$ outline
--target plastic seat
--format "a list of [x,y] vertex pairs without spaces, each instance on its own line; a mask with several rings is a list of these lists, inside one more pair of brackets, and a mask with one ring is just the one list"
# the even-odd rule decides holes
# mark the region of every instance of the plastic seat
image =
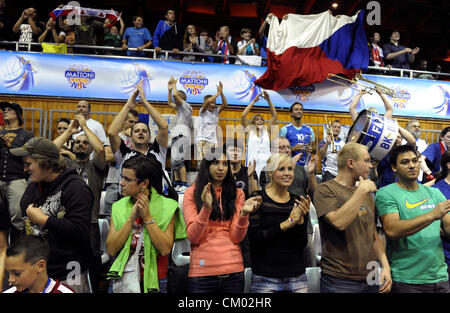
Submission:
[[100,201],[99,216],[103,216],[105,214],[104,210],[105,204],[106,191],[102,191],[101,194]]
[[172,259],[176,266],[182,266],[190,263],[190,258],[191,244],[189,240],[187,239],[183,239],[185,240],[180,240],[175,242],[172,249]]
[[249,268],[245,268],[244,273],[244,293],[250,293],[250,289],[251,283],[252,272],[251,268],[247,267]]
[[99,230],[100,230],[101,247],[100,247],[102,252],[101,259],[103,264],[107,263],[109,261],[110,257],[106,251],[106,239],[108,235],[109,231],[109,224],[107,220],[105,219],[98,219]]

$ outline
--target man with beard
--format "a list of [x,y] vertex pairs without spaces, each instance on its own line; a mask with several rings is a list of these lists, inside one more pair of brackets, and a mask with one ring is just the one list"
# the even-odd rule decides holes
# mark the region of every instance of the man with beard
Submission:
[[[76,169],[79,176],[85,181],[92,191],[94,195],[94,200],[91,218],[91,224],[90,235],[91,247],[93,251],[93,259],[90,263],[90,276],[94,290],[96,289],[101,265],[100,236],[98,223],[101,193],[103,189],[103,183],[106,173],[106,159],[104,146],[97,136],[88,128],[86,121],[83,115],[79,114],[74,117],[67,130],[60,136],[53,141],[60,151],[64,144],[73,134],[80,133],[79,126],[84,134],[77,136],[74,144],[73,151],[75,157],[75,161],[67,160],[69,167]],[[90,156],[93,151],[95,152],[94,157],[90,160]]]
[[304,166],[308,161],[308,157],[313,151],[312,145],[315,140],[314,130],[310,127],[302,124],[303,110],[303,105],[297,101],[296,103],[292,104],[289,110],[291,114],[291,123],[283,127],[280,131],[279,137],[286,137],[289,141],[292,149],[292,158],[298,154],[303,153],[297,162],[297,164]]

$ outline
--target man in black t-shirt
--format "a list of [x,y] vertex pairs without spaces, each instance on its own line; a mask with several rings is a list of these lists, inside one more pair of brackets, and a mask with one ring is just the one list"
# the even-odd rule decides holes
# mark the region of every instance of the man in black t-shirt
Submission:
[[23,119],[22,115],[23,111],[20,105],[16,103],[8,102],[0,102],[0,107],[3,111],[5,127],[0,132],[0,188],[5,195],[8,205],[12,226],[11,239],[13,242],[16,238],[17,232],[23,229],[23,222],[19,206],[20,200],[27,186],[27,180],[28,176],[24,171],[24,167],[22,158],[13,156],[10,152],[10,149],[23,146],[26,142],[34,136],[31,132],[23,129]]

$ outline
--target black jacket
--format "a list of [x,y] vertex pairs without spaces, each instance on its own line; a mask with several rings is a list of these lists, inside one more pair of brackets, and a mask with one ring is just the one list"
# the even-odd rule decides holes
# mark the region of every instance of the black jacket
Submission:
[[[94,197],[91,190],[81,177],[78,176],[75,170],[65,170],[53,181],[49,183],[42,182],[38,183],[34,182],[30,183],[25,191],[20,203],[22,212],[22,216],[26,216],[26,210],[29,205],[33,204],[41,209],[45,214],[50,216],[39,234],[46,238],[50,247],[50,255],[47,268],[49,277],[59,280],[66,280],[69,273],[78,268],[81,272],[86,271],[91,254],[89,234]],[[69,263],[74,261],[79,263]]]

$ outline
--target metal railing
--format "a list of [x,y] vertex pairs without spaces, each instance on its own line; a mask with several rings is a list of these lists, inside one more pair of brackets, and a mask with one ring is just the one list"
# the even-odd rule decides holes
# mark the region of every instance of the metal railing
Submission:
[[24,128],[30,130],[35,136],[39,136],[41,137],[45,136],[44,131],[44,130],[46,126],[45,124],[47,119],[46,111],[45,111],[41,108],[29,108],[23,107],[23,116]]
[[[151,53],[152,55],[151,59],[158,59],[176,61],[183,61],[175,59],[170,56],[193,56],[218,59],[218,58],[239,59],[239,56],[233,55],[226,55],[206,53],[180,51],[177,53],[171,50],[162,50],[158,52],[154,49],[143,49],[142,51]],[[427,74],[437,76],[445,76],[450,77],[450,73],[437,72],[408,69],[369,66],[367,69],[380,72],[380,75],[387,75],[397,73],[402,78],[406,72],[410,78],[418,78],[414,75]],[[67,48],[84,49],[93,50],[93,52],[102,50],[111,51],[115,51],[124,53],[127,51],[137,51],[137,48],[129,48],[125,50],[119,47],[87,45],[67,45]],[[41,46],[41,43],[12,41],[0,41],[0,45],[14,46],[17,52],[20,46],[27,48],[27,51],[31,51],[31,46]],[[131,58],[124,55],[103,55],[108,57]],[[201,62],[209,62],[204,59],[202,61],[194,60],[189,60],[183,62],[194,62],[192,63]],[[70,53],[74,55],[88,55],[86,54],[76,54]],[[94,53],[91,55],[101,56],[102,54],[98,55]],[[267,60],[267,58],[262,58],[262,60]],[[253,64],[248,66],[254,66]],[[130,57],[135,58],[137,57]]]
[[[45,136],[51,140],[52,140],[53,135],[56,131],[53,125],[57,125],[58,118],[67,118],[72,120],[76,113],[76,110],[50,110],[48,113],[48,124],[48,135]],[[113,117],[119,113],[117,112],[99,112],[90,112],[90,117],[96,120],[102,124],[106,132],[110,125],[110,120],[112,121]],[[109,120],[108,116],[112,116]]]

